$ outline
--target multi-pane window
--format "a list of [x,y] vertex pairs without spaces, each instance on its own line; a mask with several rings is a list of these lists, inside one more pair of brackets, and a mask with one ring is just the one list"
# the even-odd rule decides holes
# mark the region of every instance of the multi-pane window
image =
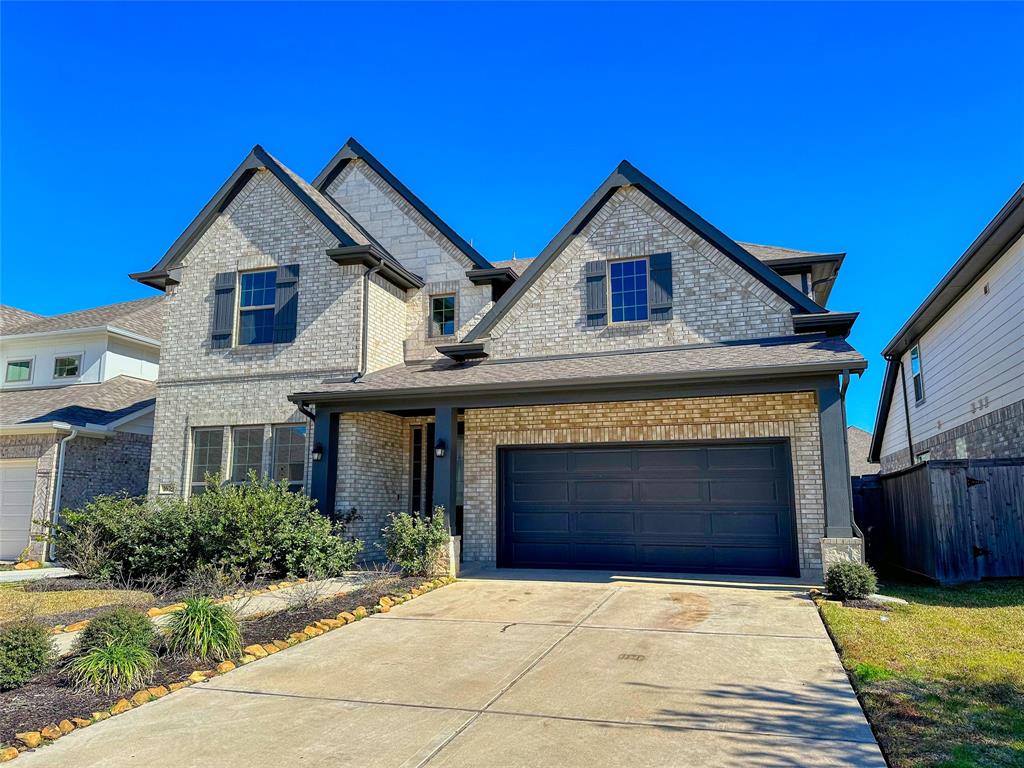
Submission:
[[914,391],[915,402],[919,402],[923,400],[925,395],[924,389],[923,376],[919,346],[914,346],[911,351],[911,367]]
[[31,379],[31,373],[32,359],[24,360],[12,360],[7,362],[5,376],[5,381],[11,383],[16,383],[29,382]]
[[290,490],[296,491],[301,489],[304,478],[306,448],[306,425],[285,425],[273,427],[273,452],[272,456],[273,480],[278,481],[284,480],[288,481]]
[[648,280],[647,259],[609,262],[612,322],[622,322],[648,320]]
[[238,343],[243,345],[272,343],[274,332],[274,311],[275,307],[277,274],[275,269],[255,272],[245,272],[240,275],[239,316]]
[[423,510],[422,498],[423,488],[424,462],[423,440],[424,430],[422,426],[413,426],[412,431],[411,482],[410,505],[412,514],[421,514]]
[[75,355],[73,356],[59,356],[55,358],[53,378],[71,378],[79,376],[81,363],[81,355]]
[[231,482],[244,482],[248,480],[250,471],[255,472],[258,476],[262,474],[263,442],[264,429],[261,425],[257,427],[237,427],[232,430]]
[[455,295],[431,296],[431,336],[446,336],[455,334],[455,321],[456,299]]
[[223,428],[218,427],[193,430],[192,465],[191,478],[192,494],[197,495],[205,491],[207,475],[220,475],[222,467]]

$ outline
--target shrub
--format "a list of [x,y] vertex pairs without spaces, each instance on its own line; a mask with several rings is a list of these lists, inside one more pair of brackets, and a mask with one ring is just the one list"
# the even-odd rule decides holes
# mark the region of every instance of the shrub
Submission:
[[106,641],[102,646],[90,648],[69,662],[66,669],[69,676],[78,687],[108,692],[123,692],[147,686],[157,665],[157,658],[149,646],[123,639]]
[[399,566],[406,575],[432,575],[438,572],[449,537],[443,506],[437,506],[429,519],[404,513],[391,516],[389,525],[382,530],[386,554],[389,560]]
[[187,500],[161,497],[153,499],[112,496],[97,497],[78,510],[64,510],[60,527],[52,528],[49,535],[61,559],[87,577],[115,582],[165,574],[179,582],[203,563],[231,573],[235,578],[249,580],[262,576],[308,575],[312,572],[333,576],[351,567],[363,544],[344,535],[344,522],[336,525],[315,510],[315,502],[303,494],[289,491],[286,483],[275,483],[252,476],[246,484],[229,485],[213,482],[204,493]]
[[168,625],[167,645],[170,652],[203,660],[212,659],[222,660],[239,656],[241,652],[241,636],[238,624],[233,614],[226,606],[217,604],[207,597],[188,598],[183,609],[173,614]]
[[134,645],[150,649],[157,641],[157,634],[148,616],[139,610],[128,607],[119,607],[101,613],[93,618],[79,636],[75,648],[75,654],[83,654],[95,649],[104,647],[111,642]]
[[859,599],[875,592],[877,588],[877,581],[876,576],[872,568],[865,564],[857,562],[839,562],[829,567],[825,579],[826,588],[831,596],[840,600]]
[[21,686],[38,675],[49,670],[53,664],[55,656],[47,628],[35,622],[21,622],[6,627],[0,631],[0,690],[7,690]]

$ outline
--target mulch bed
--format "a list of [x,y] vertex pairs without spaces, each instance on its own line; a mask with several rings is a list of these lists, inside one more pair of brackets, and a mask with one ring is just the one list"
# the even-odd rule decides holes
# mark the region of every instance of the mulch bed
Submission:
[[[15,733],[39,728],[75,716],[88,718],[92,712],[108,709],[121,698],[123,694],[109,694],[78,690],[63,680],[61,664],[57,669],[19,688],[0,693],[0,744],[12,743]],[[400,595],[423,583],[424,578],[406,578],[379,584],[372,584],[340,596],[318,601],[310,606],[296,606],[277,613],[241,622],[244,645],[282,640],[311,623],[360,606],[371,608],[385,595]],[[150,685],[156,686],[184,680],[195,670],[210,668],[214,663],[163,655]]]

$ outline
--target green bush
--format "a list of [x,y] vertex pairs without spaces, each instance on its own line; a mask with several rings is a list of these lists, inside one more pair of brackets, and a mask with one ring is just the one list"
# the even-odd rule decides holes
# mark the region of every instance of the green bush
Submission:
[[124,639],[108,641],[100,646],[91,648],[69,661],[66,671],[76,686],[104,692],[124,692],[147,686],[157,666],[157,657],[148,646]]
[[429,519],[404,513],[391,516],[389,524],[382,530],[386,556],[407,575],[433,575],[439,572],[449,537],[444,506],[437,506]]
[[241,655],[241,636],[238,623],[233,614],[226,606],[214,603],[209,597],[188,598],[183,609],[172,614],[168,625],[167,646],[172,653],[194,657],[205,661],[209,659],[224,660]]
[[19,687],[38,675],[47,671],[52,667],[55,656],[47,628],[35,622],[22,622],[5,627],[0,632],[0,691]]
[[303,576],[313,573],[332,576],[351,567],[362,548],[361,542],[345,537],[343,523],[336,525],[315,510],[315,502],[303,494],[289,491],[286,483],[273,483],[251,475],[249,482],[235,485],[212,483],[204,493],[187,500],[160,497],[155,499],[100,496],[79,509],[62,512],[62,524],[49,533],[61,559],[87,576],[117,581],[166,574],[179,581],[204,564],[236,574],[239,578]]
[[148,616],[140,610],[128,607],[118,607],[103,612],[95,616],[80,634],[77,640],[74,652],[80,654],[103,647],[112,642],[122,642],[147,648],[151,648],[156,643],[157,635]]
[[876,576],[872,568],[865,564],[857,562],[839,562],[829,567],[825,577],[825,584],[830,596],[839,600],[858,599],[873,593],[877,590],[877,581]]

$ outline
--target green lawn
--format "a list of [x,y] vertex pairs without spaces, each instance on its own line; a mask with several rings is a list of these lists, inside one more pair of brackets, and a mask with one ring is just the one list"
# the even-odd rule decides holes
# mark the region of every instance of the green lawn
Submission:
[[1024,580],[1016,579],[981,583],[949,588],[885,583],[880,592],[909,600],[909,606],[895,606],[883,613],[823,603],[820,610],[833,635],[886,754],[894,768],[1021,768],[1024,764]]

